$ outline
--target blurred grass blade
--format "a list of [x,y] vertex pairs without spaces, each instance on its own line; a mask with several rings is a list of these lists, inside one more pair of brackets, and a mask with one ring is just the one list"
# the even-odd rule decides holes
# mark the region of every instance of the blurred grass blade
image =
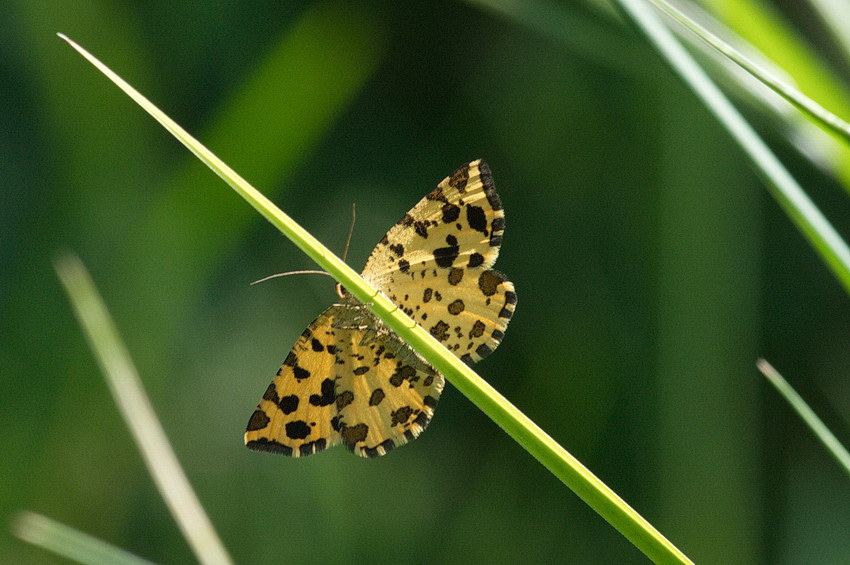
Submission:
[[103,373],[114,399],[142,454],[144,461],[168,507],[199,561],[204,564],[224,565],[232,562],[193,491],[175,455],[148,399],[129,355],[89,274],[79,258],[73,255],[63,255],[56,260],[55,268],[68,296],[76,316]]
[[850,63],[850,18],[848,18],[848,5],[846,0],[807,0],[812,7],[814,12],[818,14],[822,23],[830,33],[834,42],[838,45],[842,52],[845,64]]
[[22,540],[79,563],[93,565],[153,565],[153,563],[132,554],[87,534],[37,513],[26,511],[18,514],[12,524],[12,532]]
[[[834,114],[850,121],[850,94],[846,81],[834,71],[835,67],[826,62],[810,41],[801,36],[799,29],[789,22],[775,3],[762,0],[702,0],[699,4],[707,9],[725,25],[744,39],[768,59],[781,65],[782,71],[790,76],[797,88]],[[819,165],[828,167],[841,182],[845,190],[850,192],[850,147],[840,144],[833,148],[817,149]],[[847,9],[847,0],[839,0],[842,5],[840,17],[846,19]],[[812,141],[806,142],[804,133],[801,149],[805,152]],[[792,143],[800,143],[795,139],[791,138]]]
[[801,418],[845,471],[850,475],[850,454],[812,409],[775,368],[763,359],[759,359],[756,366],[798,414]]
[[645,554],[657,562],[690,563],[686,556],[661,535],[658,531],[547,434],[457,357],[440,344],[430,333],[414,322],[386,297],[367,284],[359,275],[234,171],[132,87],[92,55],[66,37],[59,35],[150,114],[262,215],[323,269],[331,274],[356,298],[365,304],[391,328],[439,371],[464,395]]
[[782,81],[746,57],[740,52],[673,6],[665,0],[651,0],[660,10],[678,22],[720,53],[738,65],[802,112],[814,123],[818,125],[827,132],[843,140],[845,144],[850,144],[850,125],[797,89]]
[[819,254],[846,290],[850,294],[850,249],[840,236],[784,166],[720,90],[676,39],[645,0],[614,0],[625,15],[658,51],[667,64],[702,101],[708,109],[728,131],[742,149],[766,184],[770,192]]

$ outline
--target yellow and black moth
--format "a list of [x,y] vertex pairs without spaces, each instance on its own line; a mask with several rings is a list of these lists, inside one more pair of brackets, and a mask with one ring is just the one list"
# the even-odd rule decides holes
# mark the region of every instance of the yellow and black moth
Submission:
[[[301,334],[249,420],[244,442],[251,449],[275,452],[295,457],[309,455],[341,443],[358,456],[371,457],[382,455],[418,436],[428,425],[445,382],[442,376],[361,303],[344,291],[341,302],[329,307]],[[505,224],[504,213],[488,165],[479,159],[459,168],[422,199],[381,239],[366,262],[362,276],[468,365],[483,359],[499,345],[516,306],[516,296],[512,282],[492,268],[498,256]]]

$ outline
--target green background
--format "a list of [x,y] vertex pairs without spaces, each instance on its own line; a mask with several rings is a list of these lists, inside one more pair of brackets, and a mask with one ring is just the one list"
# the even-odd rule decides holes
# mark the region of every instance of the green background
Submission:
[[[500,349],[474,368],[698,563],[846,562],[850,557],[850,482],[757,372],[754,361],[763,355],[783,373],[847,444],[850,397],[846,384],[850,345],[847,296],[771,199],[728,137],[637,36],[611,18],[573,3],[533,12],[530,25],[465,3],[316,2],[98,3],[9,1],[4,9],[0,69],[0,562],[65,562],[12,536],[9,525],[20,510],[34,510],[154,561],[179,564],[193,559],[148,474],[88,349],[51,266],[57,253],[71,249],[83,258],[110,307],[174,448],[227,548],[239,563],[644,563],[642,555],[449,385],[427,432],[410,445],[377,460],[360,460],[339,448],[301,461],[251,452],[242,445],[243,429],[258,399],[303,328],[336,297],[328,278],[303,276],[247,286],[264,275],[315,266],[56,35],[61,30],[102,59],[331,248],[342,251],[354,202],[358,216],[348,262],[359,268],[383,233],[443,177],[475,157],[490,163],[508,221],[498,267],[515,283],[517,311]],[[767,123],[760,122],[781,157],[845,234],[850,208],[839,187],[797,155]]]

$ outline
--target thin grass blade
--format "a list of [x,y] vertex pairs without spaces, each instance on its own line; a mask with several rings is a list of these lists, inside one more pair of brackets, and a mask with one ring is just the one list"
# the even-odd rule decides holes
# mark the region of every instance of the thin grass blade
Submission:
[[153,565],[153,562],[146,560],[92,536],[40,514],[28,511],[18,513],[12,524],[12,531],[18,538],[70,560],[87,565]]
[[103,373],[114,399],[142,455],[149,472],[184,536],[200,562],[209,565],[230,565],[232,561],[218,536],[185,475],[145,392],[135,368],[104,303],[83,263],[75,255],[63,255],[56,260],[55,268],[89,344]]
[[664,13],[672,18],[720,53],[739,66],[802,112],[814,123],[830,134],[842,140],[845,144],[850,143],[850,125],[846,122],[788,83],[781,80],[749,59],[736,49],[686,15],[681,11],[665,0],[651,0],[655,5]]
[[757,367],[767,379],[797,413],[803,421],[821,442],[828,451],[845,471],[850,475],[850,452],[846,449],[805,401],[773,366],[763,358],[757,361]]

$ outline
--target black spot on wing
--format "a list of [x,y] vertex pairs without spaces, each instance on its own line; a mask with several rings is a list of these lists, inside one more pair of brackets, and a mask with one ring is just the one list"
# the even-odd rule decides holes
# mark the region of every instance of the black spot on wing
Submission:
[[398,367],[391,377],[389,378],[389,382],[392,386],[397,387],[401,386],[405,380],[410,380],[416,376],[416,369],[408,365],[403,365]]
[[497,291],[497,287],[502,283],[506,281],[506,277],[497,271],[491,270],[487,271],[483,272],[479,278],[478,285],[482,293],[486,296],[493,296]]
[[360,423],[353,426],[343,426],[340,433],[345,444],[349,449],[353,449],[357,443],[365,441],[368,436],[369,428],[365,423]]
[[447,307],[448,312],[453,315],[458,315],[465,310],[465,305],[463,301],[457,298],[456,300],[449,304]]
[[460,209],[457,205],[450,203],[445,203],[442,208],[442,219],[443,223],[451,223],[456,222],[460,215]]
[[321,382],[321,395],[313,394],[309,396],[309,403],[314,406],[320,407],[327,406],[335,402],[336,398],[335,391],[334,392],[335,385],[333,379],[327,378]]
[[460,192],[464,194],[469,177],[469,165],[467,164],[457,169],[449,178],[448,184]]
[[421,237],[427,239],[428,235],[427,225],[425,222],[417,221],[414,224],[414,229],[417,234]]
[[249,420],[246,431],[250,432],[263,429],[270,423],[270,418],[262,410],[256,409]]
[[285,432],[287,437],[291,439],[304,439],[309,436],[313,429],[303,420],[295,420],[297,421],[288,422],[285,426]]
[[277,392],[274,382],[272,382],[267,389],[262,398],[276,404],[279,402],[279,398]]
[[394,426],[404,424],[410,419],[414,412],[412,407],[408,406],[403,406],[391,412],[391,425]]
[[376,406],[380,404],[384,399],[385,395],[384,391],[380,388],[376,388],[372,393],[369,400],[369,406]]
[[299,405],[300,400],[298,396],[294,395],[288,395],[290,396],[285,396],[278,401],[278,406],[284,414],[290,414],[296,411]]
[[459,255],[459,248],[457,240],[453,235],[446,236],[447,247],[443,247],[435,249],[434,252],[435,261],[439,267],[446,268],[450,268]]
[[309,371],[298,365],[296,360],[292,367],[294,377],[299,381],[309,378],[312,375]]
[[472,339],[480,337],[484,334],[485,324],[479,320],[476,320],[473,326],[468,335],[469,339]]
[[466,207],[467,215],[467,221],[470,227],[475,230],[486,234],[487,230],[487,221],[485,213],[481,207],[469,205]]
[[440,321],[429,329],[429,333],[439,341],[446,341],[449,337],[448,331],[449,329],[449,325],[442,321]]
[[340,411],[347,406],[351,404],[354,400],[354,396],[353,392],[349,391],[344,391],[337,395],[336,399],[336,403],[337,411]]

